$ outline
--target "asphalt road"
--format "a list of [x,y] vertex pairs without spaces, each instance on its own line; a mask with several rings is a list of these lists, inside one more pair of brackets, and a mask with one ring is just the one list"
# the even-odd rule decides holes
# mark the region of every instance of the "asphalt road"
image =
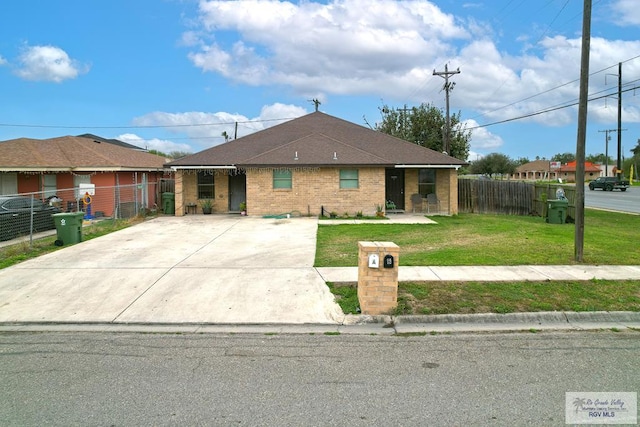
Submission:
[[609,209],[617,211],[635,213],[640,213],[640,187],[630,187],[624,192],[616,190],[610,192],[597,189],[592,191],[585,185],[585,207],[588,207],[604,209]]
[[494,426],[561,426],[565,424],[565,391],[605,391],[634,392],[640,390],[640,332],[597,332],[403,336],[256,335],[180,335],[113,333],[2,333],[0,339],[0,426],[157,425],[368,426],[372,425],[437,426],[489,425]]

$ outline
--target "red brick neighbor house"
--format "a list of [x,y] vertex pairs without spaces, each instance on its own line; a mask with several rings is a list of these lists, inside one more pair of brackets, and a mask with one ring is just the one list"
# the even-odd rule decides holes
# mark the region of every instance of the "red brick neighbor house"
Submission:
[[430,194],[437,196],[439,214],[457,215],[457,170],[467,162],[320,112],[315,112],[255,133],[205,150],[169,163],[175,174],[175,204],[176,216],[191,212],[200,212],[203,200],[212,200],[214,213],[239,212],[244,203],[249,215],[277,215],[294,212],[304,215],[318,215],[324,212],[372,215],[381,204],[386,210],[405,211],[424,210],[423,200]]
[[136,147],[135,149],[100,138],[90,135],[82,137],[68,136],[41,140],[37,139],[22,138],[0,142],[0,194],[4,195],[30,193],[35,194],[37,198],[44,200],[54,195],[62,199],[61,206],[64,210],[76,210],[78,201],[83,197],[77,192],[80,186],[93,184],[96,188],[108,188],[92,201],[94,212],[100,212],[106,216],[112,216],[116,207],[124,196],[114,189],[126,186],[145,188],[136,196],[136,206],[148,207],[158,204],[157,194],[146,190],[145,184],[152,184],[162,179],[168,171],[164,167],[167,159],[143,151]]

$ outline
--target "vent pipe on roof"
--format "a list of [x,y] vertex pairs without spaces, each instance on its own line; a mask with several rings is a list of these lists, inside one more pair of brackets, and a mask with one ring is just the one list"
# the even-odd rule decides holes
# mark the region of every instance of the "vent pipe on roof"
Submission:
[[298,152],[296,151],[294,156],[294,160],[296,160],[297,162],[298,158]]
[[337,152],[334,152],[333,155],[333,160],[337,160]]

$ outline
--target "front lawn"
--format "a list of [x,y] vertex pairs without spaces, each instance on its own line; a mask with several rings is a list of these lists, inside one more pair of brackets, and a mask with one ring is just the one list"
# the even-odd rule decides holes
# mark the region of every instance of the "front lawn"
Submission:
[[[319,225],[315,263],[317,267],[334,267],[357,266],[358,241],[388,241],[396,243],[400,248],[400,266],[504,265],[561,265],[574,264],[575,224],[547,224],[541,217],[533,217],[479,214],[461,214],[453,217],[433,217],[437,224],[404,225],[398,224]],[[587,209],[585,213],[584,236],[584,263],[610,265],[640,265],[640,216]]]

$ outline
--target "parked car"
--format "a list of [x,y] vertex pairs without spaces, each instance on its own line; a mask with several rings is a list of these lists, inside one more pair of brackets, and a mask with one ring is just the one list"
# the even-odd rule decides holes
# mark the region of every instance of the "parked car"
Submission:
[[55,228],[54,221],[52,215],[61,212],[59,208],[42,202],[41,200],[29,197],[19,196],[0,196],[0,241],[9,240],[21,235],[28,235],[31,231],[31,217],[33,217],[33,232],[39,232]]
[[615,177],[598,177],[597,179],[589,183],[589,189],[593,190],[600,187],[604,191],[613,191],[614,189],[618,189],[622,191],[626,191],[629,186],[629,181]]

